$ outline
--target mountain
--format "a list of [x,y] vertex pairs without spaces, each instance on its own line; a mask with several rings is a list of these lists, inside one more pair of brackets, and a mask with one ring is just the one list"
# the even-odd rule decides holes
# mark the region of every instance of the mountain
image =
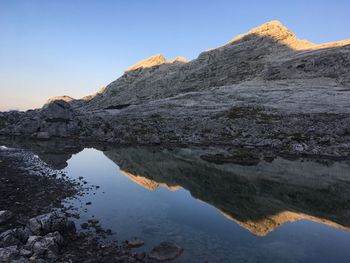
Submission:
[[316,44],[300,39],[278,21],[271,21],[234,38],[223,46],[202,52],[197,58],[190,61],[181,57],[170,60],[159,54],[143,60],[126,69],[123,75],[95,94],[76,100],[67,97],[53,99],[41,109],[24,113],[14,112],[0,114],[0,134],[39,138],[64,137],[132,144],[193,144],[208,145],[213,144],[240,147],[265,147],[280,152],[345,157],[350,155],[350,40],[321,44]]
[[105,92],[90,101],[89,106],[94,109],[124,103],[140,103],[145,101],[170,97],[181,93],[207,90],[214,87],[219,87],[252,81],[272,81],[290,79],[314,79],[328,77],[333,80],[349,85],[350,78],[349,63],[350,40],[319,45],[303,40],[299,40],[296,36],[278,21],[272,21],[255,28],[247,33],[236,37],[224,46],[201,53],[198,58],[188,62],[180,63],[167,63],[163,55],[156,55],[142,61],[128,68],[124,75],[107,86]]

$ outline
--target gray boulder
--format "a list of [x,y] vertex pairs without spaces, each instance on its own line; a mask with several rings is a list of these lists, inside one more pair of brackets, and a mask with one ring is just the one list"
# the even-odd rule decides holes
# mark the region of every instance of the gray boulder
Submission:
[[6,223],[8,220],[12,218],[13,214],[11,211],[7,210],[3,210],[1,211],[0,212],[0,224]]
[[17,248],[17,246],[8,246],[10,247],[0,248],[0,262],[12,262],[13,259],[18,256],[19,252]]
[[52,212],[50,213],[38,216],[29,220],[27,226],[33,234],[38,235],[43,235],[47,234],[51,232],[58,231],[62,233],[66,232],[75,231],[75,226],[73,222],[68,221],[64,214],[60,212]]
[[20,256],[26,257],[30,257],[32,254],[33,253],[29,250],[25,249],[20,249],[19,252]]
[[68,122],[72,117],[72,110],[70,104],[63,100],[56,100],[48,104],[44,105],[41,112],[44,117],[46,117],[46,120],[51,121],[55,121]]
[[22,242],[25,243],[31,233],[29,229],[27,228],[18,228],[16,229],[11,229],[4,232],[0,234],[0,245],[1,247],[5,247],[14,245],[18,245],[22,243]]
[[0,246],[2,247],[6,247],[10,246],[17,245],[21,244],[21,242],[18,238],[16,234],[16,231],[11,229],[6,231],[1,234],[0,235]]
[[57,230],[56,232],[47,234],[46,236],[31,236],[29,237],[26,245],[26,249],[32,251],[34,255],[38,257],[51,259],[56,257],[60,247],[64,242],[64,240],[60,233]]

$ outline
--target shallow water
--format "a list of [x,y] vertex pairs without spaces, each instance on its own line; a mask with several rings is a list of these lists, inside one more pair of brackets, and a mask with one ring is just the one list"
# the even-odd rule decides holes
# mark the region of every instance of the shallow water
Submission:
[[[276,165],[267,163],[256,167],[249,167],[230,165],[209,165],[199,169],[189,158],[186,152],[179,157],[178,153],[166,152],[163,156],[150,150],[135,157],[137,149],[117,150],[103,152],[93,149],[85,149],[68,160],[68,165],[65,169],[68,175],[73,178],[83,177],[90,184],[97,185],[101,188],[73,202],[76,206],[80,207],[81,217],[77,222],[83,222],[94,216],[99,219],[103,227],[112,229],[115,234],[112,238],[124,240],[136,237],[145,240],[145,246],[138,250],[148,251],[163,240],[174,241],[185,249],[184,254],[173,262],[349,262],[350,258],[349,198],[340,196],[322,203],[322,196],[327,199],[329,194],[321,191],[336,186],[340,182],[348,188],[350,177],[346,181],[343,177],[349,176],[348,163],[341,163],[328,165],[311,162],[303,162],[280,160]],[[272,188],[281,186],[274,183],[291,184],[284,192],[292,191],[306,195],[305,200],[300,199],[294,207],[292,202],[277,200],[280,191]],[[312,171],[317,175],[315,168],[319,167],[319,175],[328,183],[313,182],[313,175],[295,175],[299,172]],[[263,173],[270,166],[271,174],[256,186],[256,176]],[[209,186],[197,184],[201,179],[202,173],[206,173],[202,180],[207,180],[207,176],[221,177],[208,182]],[[249,181],[234,178],[245,170]],[[118,159],[127,169],[129,174],[110,159]],[[283,181],[283,176],[289,177],[290,173],[294,178],[292,182]],[[272,189],[263,190],[265,182]],[[249,194],[250,188],[255,188],[253,196]],[[212,172],[214,168],[220,170],[221,175],[216,172]],[[92,202],[91,206],[85,206],[85,202]],[[311,176],[308,180],[301,179],[305,176]],[[277,191],[273,197],[267,195]],[[239,184],[249,185],[246,189]],[[320,188],[321,200],[317,194]],[[155,181],[159,176],[163,181]],[[171,175],[166,181],[168,171]],[[170,161],[173,153],[175,159]],[[342,205],[340,209],[333,206]],[[199,180],[191,180],[196,176]]]

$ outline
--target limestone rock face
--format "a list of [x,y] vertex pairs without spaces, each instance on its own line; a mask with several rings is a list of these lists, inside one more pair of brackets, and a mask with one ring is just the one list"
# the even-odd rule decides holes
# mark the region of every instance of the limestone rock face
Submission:
[[139,69],[150,68],[156,66],[158,66],[166,62],[166,60],[164,56],[160,54],[156,54],[137,63],[127,68],[126,72],[129,71],[131,71]]
[[251,30],[247,33],[238,36],[221,47],[209,50],[200,54],[197,59],[190,61],[178,58],[169,62],[161,55],[156,55],[142,61],[128,68],[125,74],[115,81],[109,84],[104,92],[92,98],[83,108],[94,109],[99,109],[126,103],[137,104],[171,97],[185,93],[206,91],[220,87],[239,84],[243,85],[248,81],[256,81],[258,85],[262,85],[268,81],[279,81],[303,79],[314,79],[315,84],[321,78],[329,78],[349,86],[350,82],[350,40],[318,45],[305,40],[301,40],[278,21],[271,21]]
[[137,63],[127,68],[126,72],[145,69],[159,66],[163,64],[183,63],[187,63],[189,60],[183,57],[177,57],[171,60],[166,60],[164,56],[160,54],[156,54]]
[[250,41],[254,39],[265,38],[270,39],[279,43],[287,46],[293,50],[300,50],[305,49],[314,48],[317,46],[309,41],[303,40],[299,40],[296,35],[283,25],[283,24],[276,20],[266,23],[251,30],[247,33],[240,35],[236,37],[227,44],[229,45],[239,41]]

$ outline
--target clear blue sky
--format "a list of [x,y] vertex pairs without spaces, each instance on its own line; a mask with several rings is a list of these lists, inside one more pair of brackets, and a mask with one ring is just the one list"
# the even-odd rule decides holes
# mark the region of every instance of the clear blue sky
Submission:
[[59,95],[69,95],[79,97],[89,94],[119,77],[125,68],[138,61],[154,54],[161,53],[169,59],[178,56],[184,56],[191,59],[196,58],[201,51],[224,44],[237,35],[270,20],[279,20],[300,37],[318,43],[350,38],[350,0],[296,0],[290,1],[272,0],[268,1],[258,0],[231,1],[179,0],[173,1],[159,0],[129,1],[49,0],[0,0],[0,110],[13,109],[26,109],[41,106],[49,97]]

